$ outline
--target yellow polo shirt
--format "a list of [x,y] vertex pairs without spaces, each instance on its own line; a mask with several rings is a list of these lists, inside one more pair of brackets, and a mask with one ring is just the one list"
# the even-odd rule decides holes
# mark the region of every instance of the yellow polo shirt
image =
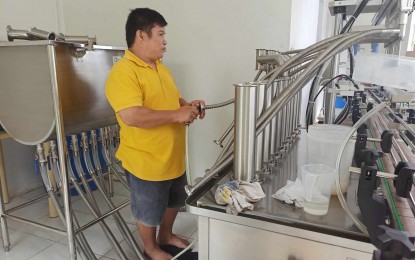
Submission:
[[120,146],[115,156],[121,161],[124,168],[139,178],[152,181],[159,181],[173,179],[182,175],[185,171],[185,125],[177,123],[167,124],[152,128],[142,128],[129,126],[125,125],[118,115],[118,111],[131,107],[138,106],[143,106],[155,110],[176,110],[180,108],[179,100],[180,96],[179,92],[175,85],[173,78],[166,66],[157,60],[156,64],[157,70],[152,68],[127,49],[124,56],[114,65],[109,74],[106,84],[106,95],[109,102],[116,113],[117,120],[120,126]]

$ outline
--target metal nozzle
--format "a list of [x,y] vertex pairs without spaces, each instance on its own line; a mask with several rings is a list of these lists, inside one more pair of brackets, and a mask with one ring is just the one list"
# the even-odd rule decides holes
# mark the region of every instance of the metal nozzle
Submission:
[[9,24],[6,28],[8,41],[13,41],[16,39],[24,40],[28,40],[32,39],[30,35],[29,35],[27,30],[20,30],[12,29],[12,28]]

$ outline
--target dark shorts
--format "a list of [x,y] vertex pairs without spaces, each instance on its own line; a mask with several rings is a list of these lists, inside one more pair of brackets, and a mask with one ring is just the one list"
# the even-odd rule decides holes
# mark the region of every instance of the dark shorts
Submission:
[[184,206],[187,196],[184,187],[187,183],[185,173],[181,176],[175,179],[163,181],[149,181],[143,180],[126,171],[126,178],[131,190],[131,209],[134,220],[146,226],[153,227],[158,226],[161,224],[166,208],[179,208]]

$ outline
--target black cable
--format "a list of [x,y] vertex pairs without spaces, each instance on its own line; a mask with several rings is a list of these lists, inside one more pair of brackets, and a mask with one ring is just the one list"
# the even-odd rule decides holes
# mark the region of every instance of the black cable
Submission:
[[336,124],[341,120],[342,117],[343,119],[344,114],[347,113],[348,109],[348,103],[346,102],[345,106],[344,106],[339,114],[336,118],[333,123]]
[[347,99],[347,102],[345,107],[339,115],[334,122],[336,124],[342,124],[347,117],[348,117],[349,111],[351,106],[350,99]]
[[[340,34],[342,34],[350,31],[355,21],[367,4],[369,0],[362,0],[359,5],[356,9],[352,16],[345,25],[340,32]],[[348,48],[349,54],[350,69],[350,73],[349,77],[352,78],[354,70],[354,60],[353,53],[350,47]],[[313,90],[316,86],[317,81],[317,77],[315,77],[310,88],[309,97],[309,103],[312,97]],[[314,122],[312,122],[312,117],[308,117],[306,114],[306,123],[307,127]],[[323,65],[318,69],[318,71],[316,75],[320,75]],[[310,105],[308,102],[306,111],[310,110],[309,109],[309,105]]]
[[344,115],[343,118],[341,118],[339,122],[335,123],[338,124],[339,124],[339,125],[343,123],[346,118],[348,117],[350,109],[350,108],[349,104],[348,107],[347,111]]
[[345,77],[345,78],[353,83],[356,89],[357,88],[358,90],[358,87],[356,83],[352,78],[345,74],[340,74],[334,77],[324,84],[314,98],[312,102],[308,101],[310,102],[307,104],[306,116],[306,121],[310,122],[311,120],[311,124],[306,124],[306,129],[308,132],[308,126],[312,124],[312,113],[311,111],[314,107],[315,102],[320,93],[334,80],[341,77]]
[[350,71],[349,75],[351,79],[353,77],[354,69],[355,64],[354,59],[353,51],[351,47],[348,48],[349,56]]
[[341,34],[346,33],[344,32],[349,32],[353,25],[355,21],[360,14],[363,10],[367,4],[369,0],[362,0],[358,7],[356,9],[352,16],[348,21],[346,24],[342,29],[340,33]]

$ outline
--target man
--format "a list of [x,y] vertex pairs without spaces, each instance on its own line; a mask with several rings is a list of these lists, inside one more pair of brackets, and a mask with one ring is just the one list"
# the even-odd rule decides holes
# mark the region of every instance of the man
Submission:
[[[116,155],[126,170],[126,174],[131,190],[131,204],[132,214],[136,221],[138,229],[144,243],[144,253],[152,259],[171,259],[171,255],[160,249],[160,245],[172,245],[184,249],[189,243],[185,240],[172,233],[172,227],[180,207],[183,207],[186,196],[184,189],[186,183],[185,168],[185,124],[191,124],[198,116],[201,120],[204,116],[204,101],[196,100],[189,103],[182,98],[167,67],[162,64],[160,60],[166,50],[165,27],[167,23],[162,15],[155,11],[147,8],[137,8],[129,14],[126,24],[126,39],[128,47],[123,58],[118,61],[111,70],[106,83],[106,95],[116,114],[120,127],[120,146]],[[156,240],[156,226],[160,226],[158,236]]]

